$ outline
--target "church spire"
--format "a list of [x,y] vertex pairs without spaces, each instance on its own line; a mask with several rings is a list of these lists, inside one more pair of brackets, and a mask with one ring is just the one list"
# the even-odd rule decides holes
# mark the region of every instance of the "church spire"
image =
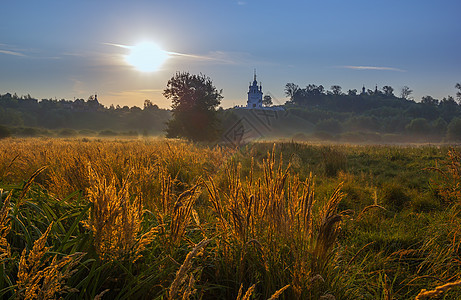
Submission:
[[254,70],[254,81],[256,81],[256,67]]

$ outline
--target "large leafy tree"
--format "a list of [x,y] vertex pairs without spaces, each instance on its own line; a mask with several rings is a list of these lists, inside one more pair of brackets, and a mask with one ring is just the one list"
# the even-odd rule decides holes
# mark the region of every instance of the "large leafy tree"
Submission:
[[216,110],[222,98],[222,90],[218,90],[214,87],[210,78],[202,74],[194,75],[187,72],[178,72],[168,81],[167,86],[163,93],[166,98],[172,101],[172,117],[167,124],[167,137],[178,138],[182,137],[195,141],[208,141],[215,140],[218,136],[218,119]]

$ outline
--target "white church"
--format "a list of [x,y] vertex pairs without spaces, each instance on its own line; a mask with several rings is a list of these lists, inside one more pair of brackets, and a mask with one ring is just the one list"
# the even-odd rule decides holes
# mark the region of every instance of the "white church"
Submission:
[[252,85],[250,81],[250,84],[248,93],[247,108],[250,109],[261,109],[263,108],[262,104],[263,94],[262,89],[262,85],[261,83],[258,87],[258,83],[256,79],[256,70],[254,74],[254,79]]
[[250,82],[247,100],[247,106],[242,107],[247,109],[268,110],[283,110],[283,108],[281,107],[271,107],[263,106],[263,101],[262,103],[263,98],[262,85],[260,82],[258,86],[258,83],[256,77],[256,69],[254,72],[254,79],[252,83]]

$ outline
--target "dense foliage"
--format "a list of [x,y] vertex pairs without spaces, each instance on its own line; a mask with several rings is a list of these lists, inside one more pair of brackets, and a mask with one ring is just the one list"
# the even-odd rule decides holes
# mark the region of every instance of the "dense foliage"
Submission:
[[[377,87],[373,90],[363,88],[362,92],[358,93],[357,90],[350,90],[346,93],[342,92],[341,87],[336,85],[327,90],[322,86],[310,84],[304,89],[293,83],[288,83],[285,87],[285,93],[291,99],[285,106],[288,112],[294,116],[299,117],[314,124],[316,133],[323,133],[332,138],[353,142],[369,140],[366,133],[373,132],[379,134],[379,139],[388,142],[384,139],[399,139],[403,141],[432,141],[439,142],[446,139],[459,141],[461,133],[454,124],[461,116],[461,107],[450,95],[440,100],[428,96],[423,97],[419,103],[410,98],[411,91],[408,87],[404,87],[399,96],[394,95],[394,88],[385,85],[380,91]],[[457,83],[456,88],[461,88]]]
[[198,75],[191,74],[186,71],[181,73],[177,73],[168,81],[167,86],[163,93],[166,98],[172,101],[172,117],[168,123],[167,132],[167,137],[176,138],[183,137],[195,141],[210,141],[218,139],[218,118],[216,110],[222,98],[222,91],[218,91],[214,86],[210,78],[202,74]]
[[50,135],[50,130],[57,130],[59,135],[63,136],[84,135],[97,135],[101,130],[103,135],[115,135],[120,132],[133,135],[134,134],[162,134],[166,123],[170,117],[170,112],[159,108],[149,100],[145,101],[143,109],[135,106],[111,107],[107,108],[100,104],[96,97],[92,96],[86,101],[82,99],[76,99],[75,101],[46,99],[38,100],[33,98],[29,95],[21,97],[7,93],[0,96],[0,125],[8,126],[14,135],[29,136]]

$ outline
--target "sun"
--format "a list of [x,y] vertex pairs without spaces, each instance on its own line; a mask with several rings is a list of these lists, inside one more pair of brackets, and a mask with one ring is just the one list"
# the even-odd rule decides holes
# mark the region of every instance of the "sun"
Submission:
[[132,66],[139,71],[144,72],[154,72],[160,69],[162,65],[168,58],[168,53],[159,47],[156,43],[152,42],[143,42],[133,46],[129,46],[130,52],[125,58],[126,62]]

